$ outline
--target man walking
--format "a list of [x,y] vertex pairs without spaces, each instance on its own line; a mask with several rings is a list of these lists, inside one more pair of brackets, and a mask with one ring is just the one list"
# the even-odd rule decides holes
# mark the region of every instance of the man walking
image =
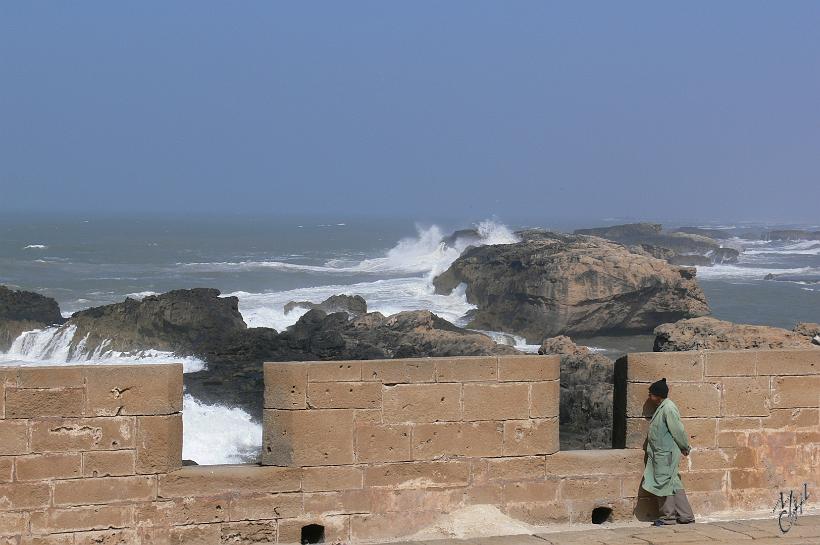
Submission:
[[661,518],[654,522],[655,527],[670,524],[685,524],[694,522],[694,515],[685,493],[678,469],[682,454],[687,457],[691,448],[677,407],[668,397],[669,389],[664,378],[649,386],[649,403],[656,407],[648,432],[646,453],[647,457],[642,488],[658,497]]

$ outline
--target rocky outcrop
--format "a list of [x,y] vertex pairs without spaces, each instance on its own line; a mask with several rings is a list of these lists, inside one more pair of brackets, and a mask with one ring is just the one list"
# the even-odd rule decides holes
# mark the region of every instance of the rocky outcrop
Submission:
[[57,301],[53,299],[33,292],[12,290],[4,286],[0,286],[0,351],[7,351],[15,339],[23,332],[63,323],[66,320],[62,317]]
[[688,227],[684,226],[673,230],[675,232],[698,235],[718,240],[724,240],[732,238],[733,235],[727,230],[723,229],[713,229],[694,227]]
[[[776,349],[801,349],[814,347],[811,336],[794,331],[768,326],[737,324],[708,317],[702,317],[661,325],[654,330],[656,337],[653,350],[662,352],[673,351],[706,350],[732,350],[755,349],[761,350]],[[805,329],[811,333],[810,325]]]
[[293,301],[287,303],[284,307],[284,313],[287,314],[296,308],[301,308],[309,310],[321,310],[327,313],[344,312],[351,316],[358,316],[367,313],[367,304],[364,298],[358,295],[346,295],[343,294],[331,296],[318,304],[306,301],[297,302]]
[[792,229],[788,230],[775,230],[769,231],[763,234],[763,240],[782,241],[811,240],[820,240],[820,231],[811,231],[805,230]]
[[660,260],[635,254],[618,244],[593,237],[551,234],[546,238],[512,244],[485,246],[468,249],[442,274],[433,281],[437,293],[448,294],[462,283],[467,284],[466,299],[477,307],[468,326],[475,329],[501,331],[522,335],[531,343],[560,334],[589,335],[607,332],[647,332],[659,324],[683,318],[705,315],[709,311],[704,294],[696,282],[694,269],[674,267]]
[[560,371],[560,445],[562,450],[597,449],[607,449],[612,447],[614,371],[614,362],[602,355],[593,353],[585,347],[576,345],[568,337],[561,336],[544,340],[538,354],[557,354],[561,356]]
[[733,248],[725,247],[721,247],[708,254],[714,264],[718,264],[737,263],[740,253],[739,251]]
[[450,235],[443,238],[441,242],[450,247],[455,247],[460,243],[466,245],[470,245],[479,243],[481,239],[481,235],[477,229],[462,229],[454,232]]
[[793,329],[793,331],[801,335],[814,338],[812,337],[820,336],[820,324],[816,323],[809,323],[805,322],[803,323],[798,323]]
[[247,327],[238,309],[238,299],[234,297],[219,297],[220,293],[217,289],[196,288],[189,290],[178,290],[137,300],[126,298],[124,302],[84,310],[73,314],[63,327],[76,327],[72,346],[75,350],[80,342],[84,351],[92,352],[98,348],[123,352],[135,352],[149,348],[187,355],[201,353],[223,344]]

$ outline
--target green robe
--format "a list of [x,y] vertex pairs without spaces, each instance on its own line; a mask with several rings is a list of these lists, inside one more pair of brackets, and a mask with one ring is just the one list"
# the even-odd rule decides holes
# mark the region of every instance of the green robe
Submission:
[[649,426],[646,451],[647,457],[642,488],[647,491],[657,496],[669,496],[674,495],[675,491],[684,489],[678,470],[682,450],[689,450],[688,436],[685,432],[678,409],[672,401],[667,398],[656,409]]

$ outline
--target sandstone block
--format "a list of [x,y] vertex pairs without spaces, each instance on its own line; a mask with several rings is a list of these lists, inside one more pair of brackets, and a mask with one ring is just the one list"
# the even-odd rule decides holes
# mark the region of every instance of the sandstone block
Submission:
[[9,455],[24,454],[30,452],[28,441],[28,422],[20,420],[0,420],[0,455]]
[[374,424],[370,425],[360,425],[356,427],[355,438],[356,461],[360,463],[408,461],[413,459],[411,451],[411,440],[410,436],[411,430],[409,425],[393,425]]
[[86,452],[82,453],[83,461],[83,476],[88,477],[126,476],[135,474],[136,451],[132,450],[118,450],[116,451],[104,451]]
[[80,532],[74,533],[74,545],[141,545],[139,536],[135,530],[122,529],[100,531]]
[[704,352],[706,370],[704,376],[711,377],[748,376],[756,376],[756,371],[759,351],[742,350],[738,351],[727,351],[711,352]]
[[80,453],[73,453],[59,454],[55,453],[24,456],[17,457],[15,461],[16,471],[16,477],[18,481],[37,481],[57,479],[68,479],[80,477],[82,460]]
[[383,394],[383,417],[385,423],[415,423],[422,422],[455,421],[461,420],[461,384],[442,383],[444,384],[401,384],[385,388]]
[[274,520],[269,521],[248,521],[225,523],[221,525],[221,534],[220,543],[227,544],[268,543],[267,544],[275,543],[278,531],[278,523]]
[[621,498],[621,478],[612,477],[578,478],[572,477],[561,480],[560,497],[562,501],[571,501],[584,500],[604,502],[608,502],[615,501]]
[[382,385],[374,382],[313,382],[308,385],[307,396],[308,408],[315,409],[349,408],[364,409],[377,409],[382,407]]
[[371,498],[371,491],[363,489],[352,490],[309,493],[304,493],[304,514],[322,514],[326,515],[339,514],[370,513],[373,509]]
[[362,488],[363,478],[363,471],[362,467],[340,466],[306,467],[302,469],[302,491],[307,492],[328,491],[354,489]]
[[47,419],[31,421],[31,448],[33,452],[53,452],[132,449],[136,447],[136,420],[132,417],[101,418],[65,419]]
[[362,361],[334,361],[332,362],[312,362],[308,364],[308,378],[309,382],[358,382],[362,380]]
[[386,384],[418,383],[435,382],[435,367],[434,360],[429,358],[420,359],[382,360],[372,360],[362,361],[362,380],[379,382]]
[[496,381],[498,377],[498,358],[495,356],[479,356],[475,357],[438,358],[434,359],[436,382],[442,382]]
[[745,431],[719,431],[717,438],[717,446],[722,449],[729,448],[733,448],[748,447],[748,438],[749,432]]
[[[676,404],[682,417],[720,417],[721,383],[682,383],[670,383],[670,397]],[[654,411],[654,407],[646,405],[648,394],[648,384],[629,383],[627,394],[627,416],[633,417],[650,416]]]
[[464,494],[463,502],[465,506],[476,505],[501,505],[503,501],[503,484],[499,483],[485,485],[474,485],[467,488]]
[[382,541],[395,539],[411,535],[431,525],[435,519],[441,515],[439,511],[419,511],[404,513],[393,513],[358,515],[351,516],[351,539],[355,541]]
[[756,417],[726,417],[719,420],[720,431],[759,430],[762,428],[762,418]]
[[800,408],[794,408],[792,409],[771,409],[769,417],[762,419],[761,423],[764,428],[786,429],[805,428],[811,428],[816,426],[820,426],[820,409]]
[[707,448],[713,447],[717,445],[717,420],[712,418],[682,418],[685,430],[689,436],[690,446],[694,447]]
[[165,473],[182,467],[182,414],[164,416],[143,416],[137,417],[137,443],[135,469],[138,474]]
[[799,407],[812,408],[816,408],[820,407],[820,375],[813,375],[811,376],[791,376],[779,377],[774,380],[773,395],[774,407],[781,408],[795,408]]
[[409,489],[394,490],[387,488],[376,488],[369,491],[372,498],[372,512],[377,513],[404,512],[435,510],[446,513],[458,508],[462,505],[463,498],[467,488]]
[[353,411],[348,409],[327,409],[287,411],[268,409],[264,411],[264,428],[262,458],[262,463],[266,465],[293,466],[337,465],[350,464],[354,462],[353,442],[354,435],[353,420]]
[[28,389],[6,387],[5,396],[5,415],[7,419],[22,418],[61,417],[77,417],[83,415],[83,398],[84,390],[80,388]]
[[561,501],[557,502],[539,501],[540,502],[507,503],[504,508],[504,512],[513,519],[519,520],[531,525],[547,525],[556,523],[569,522],[570,518],[569,511],[569,505],[565,502]]
[[508,421],[504,422],[503,456],[509,456],[549,454],[559,451],[558,424],[558,418],[538,420],[534,419],[521,421]]
[[649,425],[649,419],[643,418],[627,418],[626,423],[625,449],[644,449]]
[[501,384],[463,384],[463,405],[464,419],[469,421],[490,420],[525,419],[529,417],[529,383],[503,383]]
[[14,461],[14,457],[10,456],[2,456],[0,459],[0,483],[11,482],[13,479]]
[[24,483],[16,482],[14,483],[0,484],[0,505],[5,510],[26,510],[44,508],[48,506],[50,501],[50,487],[48,483]]
[[83,366],[48,366],[46,367],[21,367],[16,369],[16,385],[21,388],[84,388],[84,383]]
[[83,369],[87,390],[86,413],[95,416],[143,415],[160,415],[180,412],[182,408],[182,364],[177,364],[159,365],[89,366]]
[[171,527],[168,531],[167,535],[160,534],[154,542],[157,545],[213,545],[222,543],[222,537],[221,526],[217,524],[206,524],[204,525],[192,525]]
[[268,494],[251,496],[245,495],[239,495],[230,499],[230,521],[274,519],[296,517],[301,515],[303,511],[303,495],[299,493],[285,493],[281,494]]
[[265,408],[280,409],[303,409],[307,408],[306,402],[308,365],[304,363],[291,362],[287,363],[265,363],[263,367],[265,388],[264,401]]
[[559,381],[550,381],[546,382],[534,382],[531,384],[529,417],[533,418],[551,418],[559,416],[560,396],[560,386]]
[[424,488],[433,488],[467,486],[469,479],[469,463],[462,461],[428,461],[424,462],[395,463],[369,466],[364,468],[364,487]]
[[552,502],[558,499],[558,492],[560,484],[560,480],[541,480],[543,481],[515,482],[504,484],[504,503]]
[[497,458],[493,458],[488,461],[488,468],[489,478],[493,481],[521,481],[543,479],[545,475],[545,456],[518,456],[520,457]]
[[665,377],[669,383],[691,381],[702,381],[704,374],[704,352],[651,352],[649,353],[632,353],[628,355],[627,364],[627,380],[631,382],[640,382],[651,383]]
[[412,455],[415,460],[429,460],[452,456],[488,457],[502,455],[503,426],[500,422],[483,421],[481,422],[460,422],[417,424],[413,429]]
[[301,539],[301,530],[303,526],[310,524],[319,524],[325,527],[325,543],[348,543],[350,540],[350,517],[346,515],[339,516],[329,516],[309,518],[303,518],[281,519],[278,523],[278,543],[283,544],[299,544]]
[[89,507],[54,508],[43,511],[31,513],[31,532],[36,534],[59,533],[77,531],[101,530],[131,527],[134,523],[134,506],[93,506]]
[[354,421],[355,425],[368,424],[379,424],[383,423],[382,412],[381,408],[377,409],[358,409],[354,410]]
[[[24,534],[21,538],[20,545],[74,545],[74,538],[73,534],[56,534],[48,536],[28,536]],[[15,541],[12,545],[17,545]]]
[[688,472],[682,479],[687,492],[716,492],[725,490],[727,486],[728,468],[721,468],[714,470]]
[[[0,539],[0,543],[5,543],[1,538],[4,536],[12,536],[18,534],[23,534],[27,532],[27,513],[23,512],[0,512]],[[10,541],[10,543],[14,543],[16,545],[16,542]]]
[[139,526],[150,526],[159,527],[222,522],[228,520],[228,508],[229,500],[223,497],[190,497],[164,501],[156,501],[149,503],[137,504],[135,514],[135,520]]
[[511,356],[498,356],[499,381],[505,382],[508,381],[520,382],[535,381],[548,381],[559,380],[560,372],[560,356],[526,355]]
[[156,499],[156,493],[157,481],[155,476],[130,476],[124,477],[88,478],[82,480],[60,481],[54,482],[54,506],[76,506],[141,501],[150,501]]
[[216,496],[229,494],[240,489],[244,494],[300,491],[301,481],[301,468],[272,467],[247,465],[225,465],[223,466],[186,466],[171,473],[159,476],[159,498],[180,498],[200,496]]
[[772,479],[765,469],[753,470],[733,469],[728,472],[732,490],[765,488],[766,489],[773,489],[782,484],[776,479]]
[[642,474],[644,463],[644,452],[639,449],[626,449],[624,450],[593,450],[563,451],[547,456],[545,461],[546,473],[547,477],[572,476],[584,476],[601,474],[610,475],[616,475],[636,473]]
[[[655,410],[655,406],[649,403],[648,396],[648,383],[633,383],[631,382],[627,384],[626,407],[626,414],[629,419],[646,418],[651,418]],[[719,415],[719,397],[717,410]]]
[[758,358],[757,375],[820,375],[820,350],[814,349],[806,350],[786,350],[758,351]]
[[771,397],[768,377],[728,377],[723,379],[723,416],[768,416],[771,403]]

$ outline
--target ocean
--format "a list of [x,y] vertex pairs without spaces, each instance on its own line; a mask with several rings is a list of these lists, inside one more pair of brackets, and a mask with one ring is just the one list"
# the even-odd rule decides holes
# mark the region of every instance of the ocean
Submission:
[[[240,311],[249,326],[265,326],[281,330],[294,323],[305,311],[297,309],[286,315],[282,307],[291,300],[318,302],[336,293],[359,294],[367,300],[369,310],[390,314],[405,310],[427,309],[458,325],[465,325],[464,315],[472,308],[461,290],[447,296],[433,294],[431,279],[456,259],[463,248],[443,247],[440,240],[457,229],[478,228],[483,244],[515,242],[515,229],[541,227],[564,231],[613,223],[596,220],[521,225],[496,219],[471,222],[417,222],[411,219],[289,218],[262,218],[58,217],[0,217],[0,285],[33,291],[55,298],[65,316],[82,309],[182,288],[211,287],[238,298]],[[741,225],[718,226],[732,237],[722,242],[742,251],[738,264],[698,267],[698,275],[715,317],[729,321],[791,328],[798,322],[820,322],[820,241],[763,241],[756,236],[765,230],[783,227],[819,230],[817,226],[778,226],[748,223]],[[233,463],[249,459],[261,444],[261,426],[240,409],[205,405],[186,393],[184,400],[184,457],[206,464]],[[0,365],[39,365],[67,363],[66,340],[47,330],[22,335],[7,353],[0,353]],[[202,362],[152,350],[138,356],[108,353],[89,354],[91,364],[180,361],[188,372],[202,368]],[[625,351],[651,350],[651,335],[597,338],[577,340],[614,356]],[[531,351],[538,348],[519,338],[513,340],[519,349]],[[787,275],[788,281],[763,280],[769,273]],[[509,337],[489,332],[498,339]]]

